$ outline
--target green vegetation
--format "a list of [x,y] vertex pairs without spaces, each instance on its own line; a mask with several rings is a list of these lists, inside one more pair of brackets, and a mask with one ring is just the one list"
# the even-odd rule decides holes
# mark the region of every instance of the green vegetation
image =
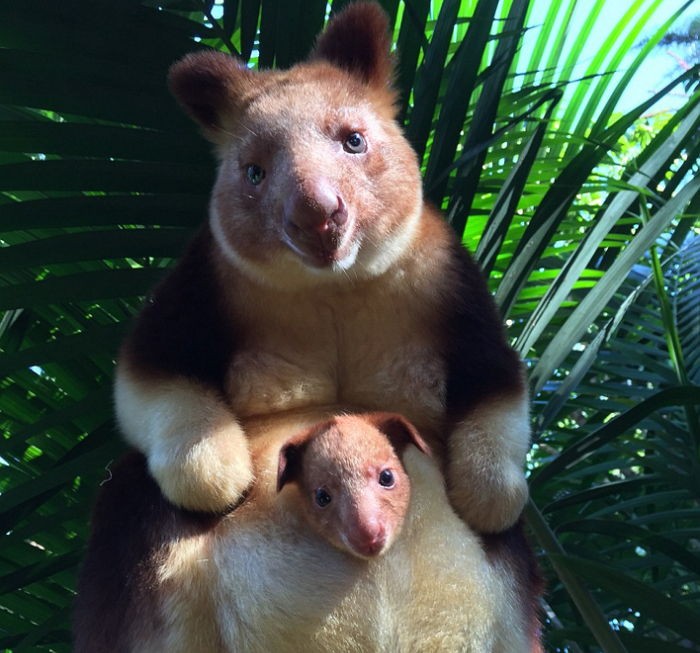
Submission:
[[[529,461],[533,500],[526,515],[548,579],[546,638],[548,651],[669,653],[700,649],[700,176],[700,98],[698,65],[683,70],[653,97],[629,103],[639,79],[635,74],[692,2],[629,0],[616,23],[606,18],[605,1],[546,0],[383,0],[395,25],[406,132],[422,158],[427,196],[440,205],[487,272],[516,347],[528,361],[532,385],[535,440]],[[0,6],[0,519],[0,648],[15,651],[69,651],[69,610],[93,496],[122,447],[113,425],[110,386],[116,348],[142,298],[204,218],[215,163],[207,147],[167,93],[164,80],[168,65],[186,52],[207,46],[234,52],[260,66],[285,66],[305,56],[324,21],[327,1],[92,0],[5,0]],[[678,109],[658,114],[658,105],[681,93],[686,98]]]

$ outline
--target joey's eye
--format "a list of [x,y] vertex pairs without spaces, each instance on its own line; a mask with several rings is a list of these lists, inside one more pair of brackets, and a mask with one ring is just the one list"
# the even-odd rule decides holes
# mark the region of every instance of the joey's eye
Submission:
[[389,488],[393,487],[395,483],[394,475],[391,470],[385,469],[380,472],[379,477],[379,484],[384,487]]
[[367,145],[364,137],[358,132],[352,132],[345,140],[343,145],[345,150],[350,153],[364,153],[367,149]]
[[246,168],[246,174],[248,181],[252,184],[257,186],[261,183],[265,176],[265,172],[263,168],[256,164],[249,164]]
[[331,496],[328,491],[323,488],[318,488],[315,492],[315,502],[319,507],[324,508],[330,504],[332,500]]

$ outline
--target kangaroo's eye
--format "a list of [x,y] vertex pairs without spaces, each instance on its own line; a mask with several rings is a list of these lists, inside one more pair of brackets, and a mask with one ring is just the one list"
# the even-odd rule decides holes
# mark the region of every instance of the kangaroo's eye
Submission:
[[358,132],[352,132],[345,140],[343,146],[346,151],[353,154],[364,153],[367,149],[366,139]]
[[379,477],[379,484],[384,487],[389,488],[393,487],[395,483],[395,479],[393,474],[391,470],[385,469],[380,472]]
[[249,164],[246,168],[246,175],[248,180],[251,184],[256,186],[260,184],[265,177],[265,170],[257,164]]
[[318,488],[315,492],[315,502],[319,507],[324,508],[330,504],[332,500],[331,496],[325,488]]

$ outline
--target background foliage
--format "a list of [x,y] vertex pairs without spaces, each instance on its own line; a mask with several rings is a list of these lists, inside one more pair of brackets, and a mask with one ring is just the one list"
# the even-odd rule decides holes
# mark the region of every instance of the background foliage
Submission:
[[[427,196],[441,207],[486,270],[516,346],[529,363],[533,391],[535,439],[529,462],[533,500],[526,515],[550,585],[545,604],[547,650],[670,652],[700,650],[700,423],[700,210],[698,66],[688,65],[654,97],[622,111],[640,67],[692,3],[628,0],[620,22],[606,24],[603,0],[443,0],[383,0],[395,27],[406,132],[421,157]],[[0,519],[0,649],[69,651],[69,614],[92,498],[122,446],[113,426],[110,386],[116,348],[143,296],[177,255],[204,215],[214,167],[208,148],[168,95],[163,81],[169,64],[186,52],[208,46],[236,53],[257,66],[286,66],[306,55],[328,12],[345,2],[250,0],[62,0],[5,0],[0,6]],[[649,111],[672,93],[686,97],[680,109],[662,114]]]

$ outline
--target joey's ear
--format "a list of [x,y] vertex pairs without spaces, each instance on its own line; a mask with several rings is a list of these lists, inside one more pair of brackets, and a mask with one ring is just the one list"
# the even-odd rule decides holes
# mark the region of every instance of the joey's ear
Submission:
[[310,443],[316,438],[327,432],[333,426],[333,420],[328,420],[319,423],[311,427],[305,431],[290,438],[281,448],[278,459],[277,490],[279,493],[287,483],[301,480],[303,468],[303,458]]
[[294,439],[284,444],[279,453],[278,461],[277,484],[277,492],[280,492],[284,486],[288,483],[296,481],[301,477],[303,454],[307,442]]
[[376,86],[387,87],[391,85],[394,68],[394,61],[390,52],[391,42],[387,16],[377,3],[357,2],[350,5],[331,19],[319,37],[311,58],[325,59],[335,65],[361,77],[366,83]]
[[432,455],[430,448],[418,432],[416,428],[406,419],[400,415],[391,413],[373,413],[366,416],[369,421],[379,430],[386,435],[395,450],[401,455],[407,444],[414,444],[420,451],[429,456]]
[[188,115],[199,124],[206,138],[217,144],[225,139],[227,124],[239,108],[246,93],[254,88],[257,73],[246,68],[243,63],[228,55],[211,50],[188,54],[171,66],[168,75],[168,83],[170,90]]

